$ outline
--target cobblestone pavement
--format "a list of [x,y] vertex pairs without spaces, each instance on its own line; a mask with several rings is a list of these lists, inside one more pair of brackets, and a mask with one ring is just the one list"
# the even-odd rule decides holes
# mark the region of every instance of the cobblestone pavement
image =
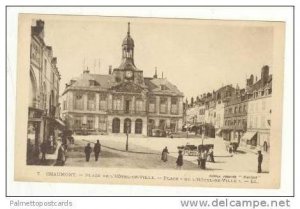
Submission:
[[[75,140],[75,145],[71,145],[68,152],[66,166],[99,167],[117,167],[135,168],[176,169],[176,159],[178,155],[178,146],[189,144],[199,146],[202,142],[202,138],[166,138],[146,137],[129,135],[129,152],[125,152],[126,136],[125,134],[120,134],[118,135],[105,135],[97,136],[93,135],[85,136],[74,136]],[[257,172],[257,155],[252,152],[239,151],[234,154],[230,154],[227,152],[225,142],[220,138],[205,138],[203,144],[214,144],[215,163],[208,162],[206,171],[228,171]],[[98,139],[102,145],[102,151],[99,162],[95,162],[93,153],[90,162],[85,162],[85,158],[83,150],[85,145],[89,142],[95,143]],[[184,156],[184,160],[185,160],[183,169],[198,169],[196,156]],[[170,153],[169,156],[168,162],[164,163],[160,160],[160,155],[162,150],[166,145]],[[268,154],[264,153],[264,160],[262,166],[263,172],[268,172],[269,156]],[[135,152],[142,152],[150,154],[133,153]]]

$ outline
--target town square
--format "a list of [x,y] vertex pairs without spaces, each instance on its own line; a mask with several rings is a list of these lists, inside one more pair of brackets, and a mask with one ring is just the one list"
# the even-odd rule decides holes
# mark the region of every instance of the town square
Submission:
[[[134,40],[135,30],[139,25],[133,22],[122,22],[117,26],[122,33],[111,38],[119,48],[112,52],[111,48],[106,49],[109,53],[106,57],[119,57],[121,62],[106,66],[104,71],[101,66],[102,60],[95,58],[88,64],[88,55],[80,55],[82,48],[67,49],[62,46],[48,45],[45,40],[47,36],[55,36],[55,31],[48,31],[47,26],[56,28],[55,21],[33,20],[31,28],[30,61],[30,102],[28,110],[27,141],[27,165],[79,167],[120,168],[147,169],[191,170],[215,173],[224,171],[235,172],[269,173],[269,153],[272,148],[270,135],[272,107],[272,64],[266,57],[256,66],[253,74],[238,72],[239,83],[231,82],[229,77],[206,79],[209,70],[204,70],[196,83],[200,83],[204,89],[194,87],[185,76],[172,80],[172,73],[168,73],[153,65],[151,72],[139,68],[139,53],[143,53],[145,63],[147,54],[152,54],[160,49],[143,48],[138,39]],[[63,50],[71,50],[66,58],[71,60],[72,69],[59,68],[60,56],[56,57],[56,48]],[[71,56],[81,56],[83,66],[77,66],[81,73],[72,73],[74,60]],[[177,56],[181,53],[190,54],[182,47],[170,42],[169,45],[175,45]],[[101,36],[104,49],[110,38],[109,34]],[[255,29],[265,36],[269,34],[268,29]],[[246,40],[236,45],[244,44],[250,51],[252,46]],[[138,33],[151,36],[151,32],[145,33],[140,28]],[[213,55],[214,41],[211,41],[210,50]],[[190,45],[189,41],[184,39],[181,44]],[[158,60],[164,60],[164,56],[157,54]],[[93,27],[87,29],[82,26],[84,31],[93,31]],[[204,50],[191,55],[206,53]],[[180,57],[174,57],[180,65]],[[187,77],[190,70],[185,69]],[[188,93],[189,87],[194,92]],[[209,42],[210,38],[206,37],[205,41]],[[110,26],[102,24],[103,28]],[[187,34],[181,33],[182,38]],[[172,27],[165,29],[172,31]],[[231,47],[222,42],[226,47]],[[208,59],[208,55],[202,55]],[[232,62],[229,67],[236,63]],[[254,45],[256,40],[252,40]]]

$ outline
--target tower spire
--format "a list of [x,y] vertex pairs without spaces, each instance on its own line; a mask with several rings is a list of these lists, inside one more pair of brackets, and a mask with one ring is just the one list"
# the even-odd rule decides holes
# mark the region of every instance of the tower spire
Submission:
[[130,35],[130,22],[128,22],[128,30],[127,35]]

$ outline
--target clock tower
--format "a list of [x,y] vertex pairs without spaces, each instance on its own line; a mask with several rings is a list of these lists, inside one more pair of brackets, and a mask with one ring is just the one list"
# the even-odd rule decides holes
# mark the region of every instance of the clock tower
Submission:
[[125,60],[130,60],[134,66],[134,41],[131,37],[130,34],[130,23],[128,23],[128,28],[127,35],[123,41],[122,46],[122,58],[123,62],[125,58]]
[[135,84],[144,85],[143,72],[136,67],[134,61],[134,49],[135,45],[130,33],[130,23],[128,23],[128,25],[127,34],[122,43],[122,60],[120,66],[114,70],[113,74],[115,75],[116,81],[118,83],[123,81],[128,82],[134,82]]

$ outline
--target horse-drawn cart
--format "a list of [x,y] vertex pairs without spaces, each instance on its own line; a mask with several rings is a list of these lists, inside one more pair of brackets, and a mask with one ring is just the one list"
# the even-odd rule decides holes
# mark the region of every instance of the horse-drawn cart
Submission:
[[183,155],[193,156],[197,156],[198,155],[198,151],[197,146],[193,145],[190,145],[189,144],[182,146],[178,146],[177,148],[182,151]]

